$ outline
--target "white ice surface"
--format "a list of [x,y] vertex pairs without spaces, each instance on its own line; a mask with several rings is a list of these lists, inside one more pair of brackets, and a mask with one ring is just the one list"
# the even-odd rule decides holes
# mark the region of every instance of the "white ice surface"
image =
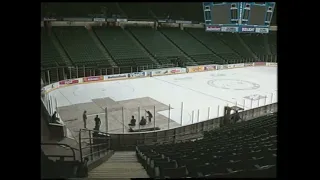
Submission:
[[[236,105],[249,109],[271,103],[277,102],[277,67],[250,67],[243,68],[205,72],[153,77],[116,81],[109,81],[87,84],[81,84],[58,89],[49,93],[52,99],[56,99],[58,103],[58,107],[81,103],[92,102],[93,99],[109,97],[116,101],[126,100],[144,97],[149,97],[154,99],[173,108],[170,112],[170,118],[180,124],[181,120],[181,104],[183,101],[183,109],[182,113],[183,125],[189,124],[193,122],[208,120],[208,114],[210,119],[218,116],[218,108],[220,117],[223,113],[223,107],[227,105],[231,106]],[[169,118],[169,112],[166,110],[159,113]],[[56,108],[55,100],[52,100],[53,104],[52,106]],[[259,96],[261,100],[254,100]],[[209,84],[215,84],[211,87]]]

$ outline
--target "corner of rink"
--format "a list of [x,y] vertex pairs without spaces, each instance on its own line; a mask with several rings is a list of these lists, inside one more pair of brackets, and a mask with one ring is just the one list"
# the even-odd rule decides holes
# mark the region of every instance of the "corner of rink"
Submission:
[[165,129],[172,128],[180,126],[180,124],[171,119],[168,118],[160,113],[166,110],[168,111],[169,107],[149,97],[145,97],[126,100],[120,101],[115,101],[107,96],[106,98],[92,99],[92,102],[76,104],[68,106],[58,107],[58,112],[62,120],[66,126],[74,135],[74,137],[78,136],[77,133],[80,129],[84,127],[82,116],[84,110],[88,111],[87,112],[87,129],[93,129],[95,125],[94,119],[97,114],[101,120],[100,130],[106,133],[106,116],[108,123],[108,133],[127,133],[129,129],[128,123],[129,124],[132,116],[134,116],[137,121],[137,125],[132,129],[139,129],[138,123],[142,116],[146,117],[146,111],[150,111],[153,115],[152,122],[148,124],[139,128],[145,128],[158,127],[161,129]]

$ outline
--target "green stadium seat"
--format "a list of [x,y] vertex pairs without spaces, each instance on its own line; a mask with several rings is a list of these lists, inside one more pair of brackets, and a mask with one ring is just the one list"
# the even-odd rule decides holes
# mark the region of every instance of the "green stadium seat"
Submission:
[[53,27],[53,30],[57,36],[63,46],[73,62],[77,66],[97,67],[98,64],[103,64],[107,67],[111,67],[110,63],[107,61],[112,57],[106,57],[97,46],[92,38],[89,34],[88,30],[84,27]]
[[186,32],[176,28],[162,28],[161,31],[169,38],[184,52],[195,60],[197,64],[222,64],[224,61],[219,57],[214,54],[208,49],[198,41],[189,34]]
[[228,46],[224,43],[215,35],[216,33],[205,32],[204,29],[195,29],[189,28],[185,30],[201,42],[208,48],[215,52],[218,55],[227,61],[227,63],[231,64],[233,63],[240,62],[243,57],[241,57],[238,53],[233,50]]
[[119,27],[108,28],[100,27],[94,27],[94,30],[99,38],[103,44],[108,50],[114,59],[118,66],[127,67],[143,66],[155,64],[153,62],[148,56],[136,43],[132,38]]
[[220,39],[227,45],[236,52],[240,55],[245,59],[248,60],[248,59],[252,60],[254,58],[252,54],[247,50],[238,38],[237,35],[239,34],[229,33],[214,33],[214,35]]

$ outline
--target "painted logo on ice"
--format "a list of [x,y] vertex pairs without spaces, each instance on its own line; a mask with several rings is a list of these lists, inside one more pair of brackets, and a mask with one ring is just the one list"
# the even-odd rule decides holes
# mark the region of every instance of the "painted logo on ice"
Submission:
[[213,87],[224,89],[237,90],[250,90],[257,89],[261,86],[258,84],[253,82],[241,80],[231,79],[218,79],[214,80],[210,80],[206,83],[209,85]]

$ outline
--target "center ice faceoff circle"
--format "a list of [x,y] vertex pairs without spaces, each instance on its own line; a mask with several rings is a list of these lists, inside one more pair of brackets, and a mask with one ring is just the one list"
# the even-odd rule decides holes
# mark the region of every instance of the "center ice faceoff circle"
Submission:
[[224,89],[237,90],[250,90],[257,89],[261,86],[258,84],[253,82],[241,80],[231,79],[218,79],[214,80],[210,80],[206,83],[209,85],[213,87]]

